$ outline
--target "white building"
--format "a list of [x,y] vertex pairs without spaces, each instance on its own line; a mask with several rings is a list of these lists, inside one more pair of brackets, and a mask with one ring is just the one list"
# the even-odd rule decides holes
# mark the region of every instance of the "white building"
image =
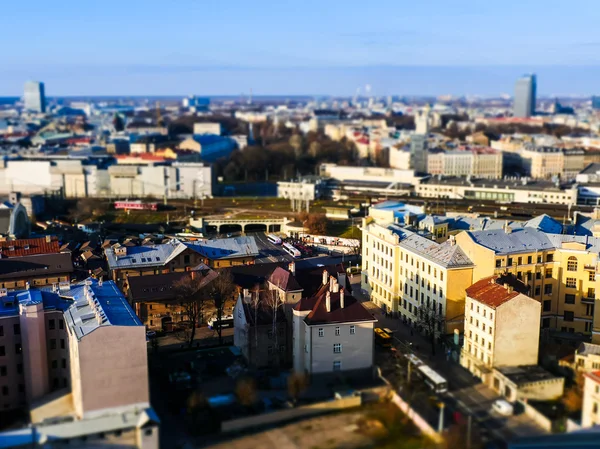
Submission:
[[416,184],[420,177],[416,177],[413,170],[404,170],[375,167],[341,166],[334,164],[322,164],[320,167],[320,174],[321,176],[335,179],[339,181],[370,181],[396,183],[412,184]]
[[293,349],[294,371],[313,377],[369,377],[373,376],[374,338],[373,324],[377,321],[361,303],[339,286],[345,284],[345,280],[340,279],[341,283],[324,269],[322,280],[322,285],[314,296],[301,299],[293,310]]
[[600,371],[593,372],[587,373],[584,376],[584,385],[582,411],[581,419],[582,427],[591,427],[600,425]]
[[193,134],[198,135],[207,134],[218,135],[222,135],[222,128],[220,123],[214,122],[204,122],[200,123],[194,123]]

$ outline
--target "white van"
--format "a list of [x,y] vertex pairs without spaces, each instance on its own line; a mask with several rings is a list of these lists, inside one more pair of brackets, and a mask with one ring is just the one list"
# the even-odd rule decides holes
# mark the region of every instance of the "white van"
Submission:
[[501,415],[505,416],[509,416],[513,415],[514,411],[513,405],[507,401],[503,399],[497,399],[492,405],[492,410]]

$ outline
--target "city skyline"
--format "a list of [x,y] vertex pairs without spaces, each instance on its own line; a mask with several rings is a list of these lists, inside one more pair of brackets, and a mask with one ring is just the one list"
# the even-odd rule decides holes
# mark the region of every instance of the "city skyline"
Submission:
[[[600,70],[599,43],[594,33],[594,14],[576,14],[594,7],[590,0],[577,0],[566,9],[557,2],[532,1],[519,6],[518,15],[504,5],[485,5],[469,0],[457,6],[438,1],[425,5],[384,1],[367,7],[357,2],[306,3],[301,7],[279,7],[260,2],[249,5],[234,0],[226,13],[214,7],[184,1],[170,11],[155,2],[119,4],[113,1],[87,5],[64,2],[59,5],[49,5],[38,1],[4,6],[3,16],[7,19],[0,35],[6,41],[18,35],[19,45],[8,46],[3,55],[3,67],[0,71],[0,95],[18,95],[25,79],[41,79],[49,85],[49,95],[141,95],[158,94],[181,95],[192,93],[237,95],[252,88],[256,94],[312,94],[353,95],[357,87],[371,84],[373,95],[406,94],[463,94],[489,95],[512,92],[513,79],[523,73],[535,72],[540,75],[540,95],[592,93]],[[39,35],[19,34],[19,18],[27,15],[29,26],[39,30]],[[37,14],[28,14],[33,6]]]

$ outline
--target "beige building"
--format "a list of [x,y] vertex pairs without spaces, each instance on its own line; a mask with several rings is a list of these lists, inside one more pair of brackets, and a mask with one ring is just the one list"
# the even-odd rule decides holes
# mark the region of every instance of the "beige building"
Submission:
[[461,355],[461,364],[476,376],[481,378],[485,383],[489,382],[493,368],[507,366],[536,365],[538,361],[541,307],[540,303],[526,294],[529,288],[512,274],[501,276],[495,275],[481,280],[466,289],[464,336],[464,343]]
[[293,309],[293,361],[294,371],[305,374],[313,378],[341,379],[346,378],[369,378],[373,377],[374,351],[374,324],[376,320],[362,304],[342,288],[336,278],[329,275],[328,270],[323,270],[323,276],[320,288],[313,296],[302,298]]
[[[450,333],[455,329],[462,329],[464,312],[465,290],[472,282],[473,264],[452,238],[441,244],[395,224],[379,224],[370,217],[364,220],[361,288],[369,294],[372,301],[386,311],[402,318],[411,325],[418,326],[417,311],[422,307],[435,310],[441,324],[437,332]],[[444,322],[445,329],[440,328]]]
[[586,373],[584,377],[584,385],[582,411],[581,419],[582,427],[591,427],[600,425],[600,371],[593,371],[595,372]]
[[193,134],[197,135],[208,134],[217,135],[221,135],[222,131],[222,127],[220,123],[216,122],[203,122],[199,123],[194,123],[193,130]]
[[574,359],[574,368],[578,371],[585,372],[600,371],[600,345],[586,342],[582,342],[575,352]]
[[428,173],[449,176],[473,176],[478,178],[491,179],[498,179],[502,178],[503,159],[502,152],[487,147],[473,146],[450,151],[430,152],[428,158]]

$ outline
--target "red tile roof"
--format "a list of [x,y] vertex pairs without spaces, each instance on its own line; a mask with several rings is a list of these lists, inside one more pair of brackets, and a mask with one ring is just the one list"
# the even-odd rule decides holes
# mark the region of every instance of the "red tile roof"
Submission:
[[600,371],[593,371],[595,372],[584,373],[584,375],[595,382],[600,384]]
[[292,274],[287,270],[281,267],[277,267],[271,274],[268,279],[271,283],[286,292],[293,291],[299,291],[303,289],[298,282]]
[[482,279],[466,289],[467,296],[477,301],[487,305],[495,309],[496,308],[514,298],[520,294],[528,294],[529,287],[524,284],[513,275],[507,274],[508,275],[497,276],[497,275]]
[[53,254],[61,252],[58,240],[56,238],[52,238],[48,242],[46,238],[33,238],[31,239],[20,239],[0,241],[0,253],[2,258],[18,257],[31,255],[46,254]]

